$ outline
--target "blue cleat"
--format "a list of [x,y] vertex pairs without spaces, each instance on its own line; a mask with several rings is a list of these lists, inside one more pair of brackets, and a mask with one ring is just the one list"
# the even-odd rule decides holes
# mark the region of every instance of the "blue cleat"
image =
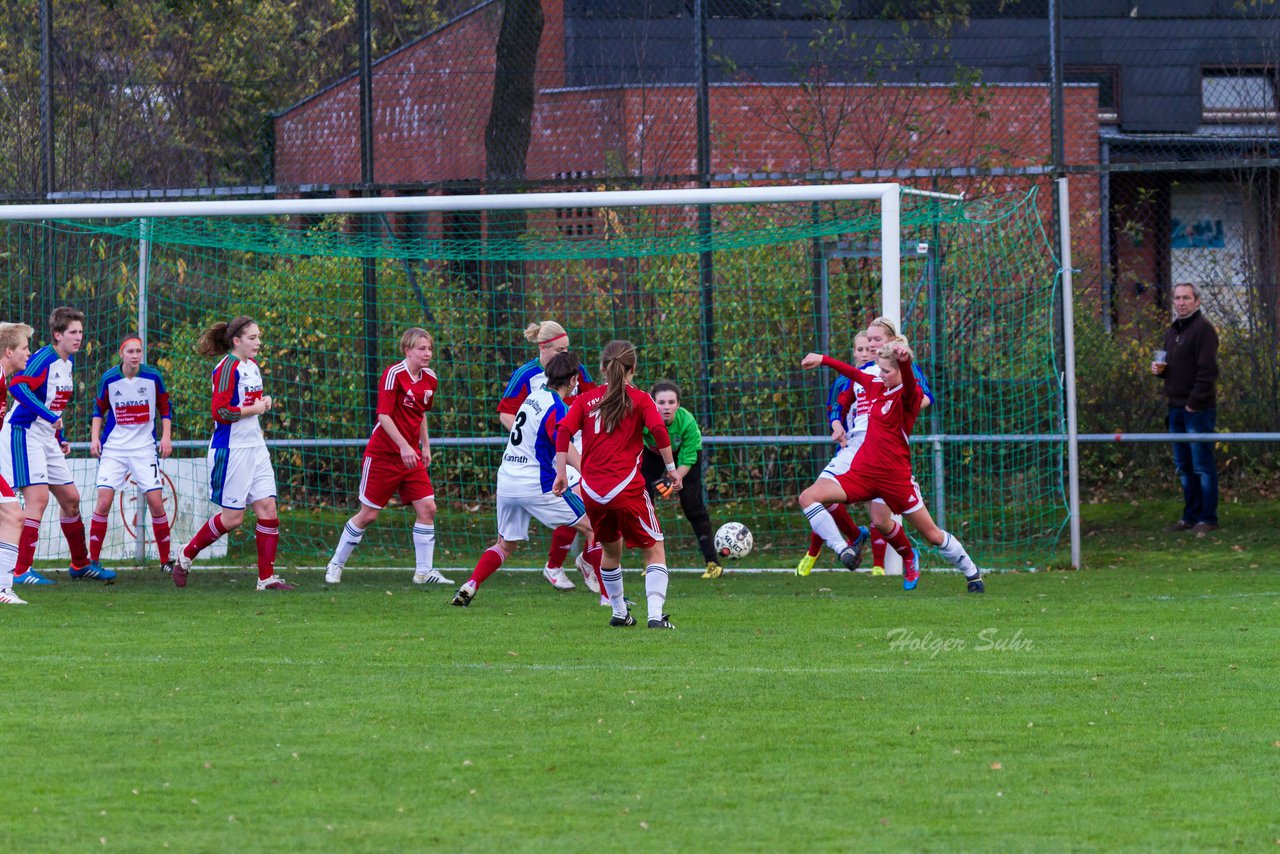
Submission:
[[35,585],[54,585],[56,582],[43,576],[33,569],[29,569],[23,573],[14,575],[14,585],[22,584]]
[[104,581],[111,581],[115,579],[117,574],[115,571],[104,568],[98,561],[93,561],[84,567],[77,569],[73,567],[69,569],[69,574],[72,579],[94,579]]
[[919,554],[918,549],[912,548],[912,558],[910,564],[903,567],[903,589],[907,591],[914,590],[918,584],[920,578],[919,565]]

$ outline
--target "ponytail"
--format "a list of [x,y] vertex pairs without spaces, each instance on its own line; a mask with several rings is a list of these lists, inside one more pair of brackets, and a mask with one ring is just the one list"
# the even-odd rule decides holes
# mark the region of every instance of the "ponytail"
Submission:
[[240,336],[246,327],[255,323],[251,317],[245,316],[239,316],[228,322],[218,322],[203,331],[197,343],[195,349],[198,354],[207,357],[211,357],[224,355],[232,349],[234,339]]
[[626,390],[627,373],[634,371],[637,363],[636,352],[633,344],[625,340],[612,340],[603,348],[601,355],[601,368],[607,388],[606,393],[597,406],[597,411],[601,418],[602,429],[606,432],[612,432],[620,423],[630,410],[631,402]]
[[524,335],[528,341],[542,345],[567,335],[566,331],[558,322],[548,320],[540,322],[532,322],[524,329]]

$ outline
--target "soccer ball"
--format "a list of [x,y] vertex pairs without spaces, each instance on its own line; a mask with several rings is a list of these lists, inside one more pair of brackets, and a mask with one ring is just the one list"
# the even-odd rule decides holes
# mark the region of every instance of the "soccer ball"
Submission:
[[735,560],[743,558],[751,552],[753,545],[753,537],[751,532],[745,525],[735,522],[723,524],[718,530],[714,539],[714,543],[716,550],[720,556]]

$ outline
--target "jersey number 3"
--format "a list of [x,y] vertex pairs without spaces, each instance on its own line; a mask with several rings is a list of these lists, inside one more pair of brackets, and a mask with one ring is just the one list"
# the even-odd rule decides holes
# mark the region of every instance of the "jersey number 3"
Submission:
[[517,413],[511,434],[511,441],[513,445],[518,446],[522,444],[523,436],[522,429],[527,419],[527,414],[524,410]]

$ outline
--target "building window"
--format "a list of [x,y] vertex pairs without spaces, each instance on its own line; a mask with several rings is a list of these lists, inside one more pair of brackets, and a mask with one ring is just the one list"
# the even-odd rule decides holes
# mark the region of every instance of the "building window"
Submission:
[[1092,84],[1097,86],[1099,115],[1101,119],[1114,121],[1118,118],[1119,103],[1118,74],[1114,67],[1065,67],[1063,73],[1063,83],[1068,84]]
[[1206,69],[1202,76],[1202,99],[1203,115],[1206,120],[1229,121],[1254,121],[1273,120],[1276,116],[1276,92],[1274,75],[1260,70],[1239,69],[1225,70]]
[[[596,235],[597,212],[595,208],[582,207],[578,208],[557,208],[554,213],[557,231],[564,237],[587,237]],[[555,173],[556,178],[563,181],[588,181],[594,177],[593,170],[575,170],[567,172]],[[573,191],[570,186],[566,191]]]

